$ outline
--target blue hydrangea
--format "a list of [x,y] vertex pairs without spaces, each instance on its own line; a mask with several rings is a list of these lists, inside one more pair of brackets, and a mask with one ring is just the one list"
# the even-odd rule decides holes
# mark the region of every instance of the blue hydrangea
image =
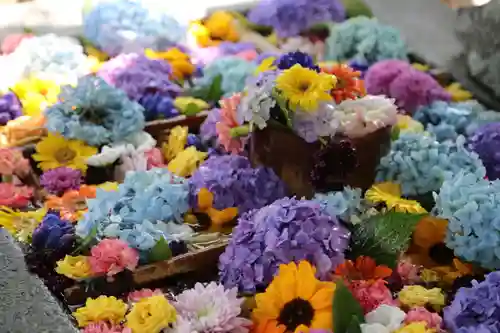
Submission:
[[327,61],[335,61],[339,62],[354,61],[359,64],[371,65],[378,61],[389,59],[396,59],[407,60],[407,47],[401,36],[399,31],[393,27],[379,23],[376,19],[360,16],[348,20],[336,25],[332,25],[330,29],[330,35],[326,40],[324,58]]
[[217,76],[222,75],[222,80],[221,89],[226,97],[231,96],[232,94],[240,92],[244,90],[247,78],[253,75],[257,67],[257,66],[254,62],[250,62],[235,56],[228,56],[226,57],[222,57],[215,60],[204,69],[204,76],[196,83],[202,86],[209,86]]
[[454,250],[455,254],[470,262],[477,262],[486,269],[500,269],[500,180],[490,181],[484,179],[485,172],[483,167],[482,173],[473,173],[464,171],[454,175],[448,175],[438,194],[434,194],[436,203],[436,213],[449,221],[447,235],[445,240],[448,247]]
[[495,121],[500,121],[500,113],[488,111],[480,104],[476,101],[470,101],[458,103],[450,103],[442,101],[436,101],[429,105],[419,108],[413,117],[425,126],[427,131],[435,135],[438,141],[455,140],[460,135],[469,136],[482,124]]
[[80,79],[76,87],[68,86],[63,87],[59,98],[59,102],[46,110],[46,126],[49,131],[61,133],[65,138],[82,140],[90,145],[98,146],[123,140],[124,138],[142,130],[145,124],[143,107],[134,101],[129,100],[124,91],[113,87],[100,78],[91,76],[87,76]]
[[350,222],[352,216],[356,216],[363,212],[362,194],[362,190],[358,188],[352,188],[347,186],[341,191],[334,191],[324,194],[319,192],[315,195],[313,200],[319,203],[327,214],[340,218],[345,222]]
[[182,41],[185,35],[185,29],[172,17],[166,14],[164,10],[160,8],[155,8],[150,5],[146,5],[145,1],[137,0],[113,0],[98,3],[84,18],[84,37],[97,47],[112,56],[122,53],[137,52],[139,53],[146,48],[151,48],[158,51],[167,49],[169,47]]
[[108,238],[118,238],[127,242],[130,246],[142,251],[150,250],[162,237],[168,239],[168,231],[167,222],[183,222],[182,216],[189,208],[188,200],[189,186],[184,179],[171,174],[165,169],[151,169],[153,170],[128,173],[123,184],[119,185],[118,191],[111,191],[97,190],[96,198],[88,201],[88,211],[76,227],[76,234],[80,237],[86,237],[95,229],[97,239]]
[[485,169],[477,154],[468,151],[464,146],[465,142],[465,138],[461,136],[457,138],[456,142],[439,142],[433,137],[422,134],[402,133],[397,140],[393,142],[389,154],[382,158],[379,165],[376,180],[378,182],[390,181],[401,184],[403,195],[423,195],[439,189],[443,181],[446,173],[456,174],[464,170],[480,174],[485,173]]

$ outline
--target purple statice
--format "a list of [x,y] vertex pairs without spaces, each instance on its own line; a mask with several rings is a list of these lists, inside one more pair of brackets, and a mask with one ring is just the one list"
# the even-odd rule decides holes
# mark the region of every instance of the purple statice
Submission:
[[31,245],[36,249],[40,250],[44,249],[61,250],[70,248],[74,239],[74,226],[69,222],[61,219],[58,214],[48,213],[34,231],[32,235],[32,241]]
[[495,333],[500,332],[500,304],[498,300],[500,292],[500,272],[496,271],[487,275],[485,280],[481,282],[473,281],[472,287],[468,288],[460,288],[456,294],[452,303],[443,310],[443,317],[446,329],[453,333]]
[[284,38],[297,36],[302,32],[313,27],[314,25],[331,21],[340,22],[344,20],[346,16],[345,9],[341,1],[337,0],[261,0],[257,6],[251,10],[248,16],[249,20],[255,24],[273,27],[280,38]]
[[478,154],[486,169],[488,180],[500,179],[500,154],[498,148],[500,145],[500,122],[496,122],[480,126],[468,140],[468,148]]
[[242,292],[255,292],[264,288],[270,283],[277,272],[280,264],[285,264],[307,260],[317,269],[317,274],[320,279],[327,279],[336,266],[344,261],[344,255],[349,243],[350,232],[334,217],[329,215],[323,211],[319,203],[308,200],[298,200],[294,198],[282,198],[269,205],[257,210],[250,211],[240,217],[229,244],[219,261],[219,275],[221,283],[227,288],[237,287]]
[[217,138],[216,125],[216,123],[220,121],[221,119],[220,109],[216,108],[214,108],[208,112],[208,114],[206,118],[200,127],[200,134],[201,138],[205,141],[210,141]]
[[309,54],[299,51],[291,52],[281,55],[276,61],[278,69],[285,70],[290,68],[296,64],[298,64],[305,68],[311,69],[319,73],[321,69],[315,63],[313,58]]
[[52,194],[57,195],[61,194],[69,190],[75,190],[79,188],[82,182],[82,173],[78,170],[66,167],[60,167],[53,169],[49,170],[43,173],[40,178],[40,183],[48,192]]
[[147,92],[137,101],[145,108],[145,117],[146,121],[150,121],[160,119],[167,119],[180,115],[179,111],[175,108],[174,103],[174,99],[168,95],[163,94],[158,92]]
[[397,106],[412,115],[419,107],[428,105],[437,100],[450,101],[451,95],[430,75],[416,69],[406,62],[401,60],[385,60],[377,63],[370,67],[365,76],[365,84],[368,94],[375,95],[385,95],[396,100]]
[[245,157],[236,155],[212,156],[202,164],[189,180],[190,186],[190,194],[192,202],[196,202],[196,198],[197,194],[201,188],[207,188],[214,196],[214,208],[219,209],[223,209],[231,207],[237,207],[240,214],[253,209],[257,209],[269,204],[276,200],[285,196],[285,190],[283,182],[279,179],[272,169],[263,167],[252,168],[250,161]]
[[22,107],[18,99],[14,93],[9,92],[0,97],[0,125],[5,125],[9,121],[21,116],[22,114]]
[[316,112],[310,113],[298,111],[293,114],[292,125],[295,132],[308,143],[316,142],[320,137],[332,137],[336,134],[340,124],[338,120],[334,117],[335,104],[331,103],[323,103]]

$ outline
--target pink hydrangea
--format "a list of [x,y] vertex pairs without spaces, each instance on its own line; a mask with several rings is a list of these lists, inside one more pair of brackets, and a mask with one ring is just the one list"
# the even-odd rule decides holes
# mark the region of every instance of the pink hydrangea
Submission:
[[7,36],[3,41],[1,47],[1,52],[4,54],[9,54],[13,52],[14,52],[21,42],[25,39],[32,38],[33,36],[32,34],[26,33],[22,33],[18,34],[12,34]]
[[25,186],[17,186],[11,183],[0,183],[0,206],[7,206],[13,208],[24,208],[29,204],[31,199],[33,195],[33,189],[29,187]]
[[438,331],[441,326],[442,320],[438,313],[433,313],[429,311],[423,307],[417,307],[419,308],[414,308],[408,312],[405,319],[405,324],[409,324],[413,322],[425,322],[428,329],[437,329]]
[[145,288],[143,289],[134,291],[129,293],[128,296],[128,301],[131,302],[137,302],[142,299],[157,295],[163,295],[163,293],[161,289],[153,289],[155,290]]
[[153,148],[145,152],[145,156],[147,160],[147,168],[148,170],[154,168],[162,168],[166,166],[164,162],[164,158],[162,153],[160,149],[156,148]]
[[29,173],[30,169],[30,165],[28,160],[24,157],[21,151],[17,149],[8,148],[0,149],[0,174],[10,176],[14,175],[23,176]]
[[366,281],[362,280],[358,281],[352,281],[349,287],[353,295],[360,303],[363,309],[365,314],[374,310],[381,304],[393,305],[394,301],[392,297],[391,291],[387,288],[386,283],[383,279],[373,281]]
[[106,322],[100,322],[96,323],[92,323],[85,327],[82,331],[82,333],[132,333],[132,330],[129,328],[124,328],[120,326],[114,326]]
[[91,249],[91,255],[89,260],[93,274],[105,274],[109,276],[112,276],[126,269],[133,270],[137,267],[139,258],[138,252],[134,249],[130,248],[126,242],[116,239],[105,239],[101,241]]
[[220,113],[221,119],[220,121],[216,123],[216,130],[220,144],[224,146],[225,150],[232,153],[237,154],[243,150],[244,146],[244,140],[239,137],[234,137],[230,134],[232,129],[240,126],[237,120],[236,116],[237,108],[240,103],[241,98],[241,94],[236,94],[230,97],[222,99],[220,103],[221,105],[221,109]]

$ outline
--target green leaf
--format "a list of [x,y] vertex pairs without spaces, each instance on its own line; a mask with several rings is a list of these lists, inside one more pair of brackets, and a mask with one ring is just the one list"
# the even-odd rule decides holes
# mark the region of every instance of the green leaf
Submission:
[[222,79],[223,81],[222,75],[217,75],[213,80],[210,86],[208,94],[208,101],[217,102],[221,99],[224,93],[223,94],[222,87]]
[[351,322],[350,322],[348,327],[346,333],[362,333],[360,325],[361,325],[358,316],[352,316]]
[[354,227],[351,239],[351,248],[350,257],[355,258],[362,256],[369,256],[375,260],[379,265],[386,265],[391,268],[395,268],[398,256],[408,248],[410,239],[418,222],[425,214],[410,214],[391,211],[384,214],[375,215],[364,222]]
[[90,247],[92,243],[96,240],[97,232],[97,225],[95,225],[91,230],[89,234],[82,240],[80,244],[72,253],[72,255],[77,255],[79,254]]
[[155,245],[151,250],[151,251],[148,256],[149,263],[150,262],[155,262],[167,260],[171,258],[172,257],[172,253],[167,241],[162,237]]
[[372,17],[373,15],[371,10],[369,6],[362,0],[342,0],[346,9],[347,17],[350,18],[358,16],[363,16]]
[[333,302],[333,328],[335,333],[346,333],[357,332],[355,331],[350,331],[353,321],[358,324],[364,322],[363,309],[346,285],[341,280],[337,282]]
[[393,127],[392,131],[391,132],[391,140],[394,141],[398,139],[400,134],[400,130],[399,127],[395,127],[397,126]]
[[193,116],[197,114],[201,111],[203,111],[194,103],[189,103],[182,112],[182,114],[183,114],[189,117],[189,116]]

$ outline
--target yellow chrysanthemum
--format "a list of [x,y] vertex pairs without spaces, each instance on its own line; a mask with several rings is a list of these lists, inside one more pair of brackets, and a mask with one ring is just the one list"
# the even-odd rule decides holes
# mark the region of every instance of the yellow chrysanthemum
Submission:
[[77,321],[79,327],[84,327],[92,323],[95,323],[101,321],[107,321],[114,325],[119,324],[124,318],[127,311],[127,304],[113,296],[100,296],[95,299],[88,298],[84,307],[79,308],[74,312],[72,314]]
[[41,114],[47,107],[52,105],[57,102],[57,99],[60,92],[60,87],[54,82],[33,77],[33,78],[20,81],[11,90],[17,95],[23,106],[23,114],[30,116],[36,116]]
[[288,101],[292,108],[299,108],[307,112],[312,112],[316,111],[320,102],[325,101],[331,101],[332,99],[330,92],[335,86],[337,80],[335,76],[324,73],[318,73],[312,69],[305,68],[297,64],[288,69],[283,71],[276,79],[276,87]]
[[430,66],[424,64],[418,63],[414,63],[413,62],[412,67],[420,71],[425,72],[429,71],[430,70]]
[[72,256],[66,255],[64,259],[57,261],[55,271],[59,274],[63,275],[69,278],[76,280],[87,278],[92,275],[91,267],[87,256]]
[[389,210],[393,209],[398,212],[417,214],[426,213],[427,211],[415,200],[410,200],[401,198],[401,192],[400,185],[395,183],[387,182],[382,183],[374,184],[370,189],[366,191],[365,195],[365,199],[375,204],[380,203],[385,203],[385,204]]
[[162,144],[162,152],[166,160],[169,161],[173,160],[179,153],[183,151],[185,146],[186,146],[188,134],[188,127],[176,126],[171,130],[166,143]]
[[172,48],[164,52],[157,52],[151,49],[146,49],[145,54],[148,58],[153,59],[163,60],[168,62],[172,68],[172,77],[178,80],[182,80],[191,76],[195,72],[196,68],[194,64],[192,64],[189,55],[188,55],[177,48]]
[[175,108],[179,110],[179,112],[183,113],[183,114],[187,112],[190,105],[193,104],[195,105],[197,110],[202,111],[202,110],[206,110],[210,107],[208,103],[203,100],[188,96],[180,96],[182,97],[177,97],[174,102],[174,104]]
[[80,170],[85,173],[88,167],[86,163],[87,158],[97,153],[97,149],[95,147],[87,146],[83,141],[77,140],[67,140],[59,134],[49,133],[49,135],[40,141],[36,146],[37,153],[33,155],[33,159],[38,162],[40,168],[44,171],[64,166]]
[[131,329],[133,333],[158,333],[165,329],[175,322],[176,318],[176,310],[163,295],[157,295],[141,299],[140,301],[134,304],[130,312],[126,317],[126,327]]
[[116,182],[107,182],[97,185],[97,187],[106,191],[117,191],[118,189],[119,184]]
[[199,152],[194,146],[190,146],[175,156],[168,164],[167,169],[174,174],[182,177],[186,177],[191,176],[194,172],[205,159],[207,156],[207,152]]
[[292,263],[280,266],[279,273],[273,280],[264,293],[255,295],[256,307],[253,311],[253,320],[256,326],[255,333],[282,332],[306,332],[310,329],[332,329],[332,303],[336,285],[332,282],[322,282],[316,279],[314,267],[306,261],[302,261],[298,264]]
[[453,101],[456,102],[461,102],[469,100],[471,100],[473,96],[470,92],[462,88],[462,86],[458,83],[453,83],[451,84],[445,88],[447,92],[451,95]]
[[425,287],[418,285],[413,285],[409,286],[405,286],[399,293],[399,297],[398,298],[401,303],[402,304],[410,308],[419,307],[423,307],[427,305],[431,305],[435,309],[438,311],[445,305],[445,297],[440,288],[425,289]]
[[276,66],[274,65],[274,61],[277,59],[274,57],[268,57],[261,62],[255,71],[255,75],[257,75],[263,72],[264,72],[276,69]]
[[19,240],[23,242],[27,242],[30,238],[33,232],[36,228],[41,222],[47,211],[44,209],[40,209],[33,211],[20,212],[12,210],[11,208],[3,206],[4,207],[0,207],[0,225],[6,229]]
[[396,333],[435,333],[438,332],[434,329],[428,329],[427,327],[427,323],[425,322],[414,322],[401,328],[393,332]]
[[239,39],[239,35],[236,29],[235,19],[229,12],[225,11],[217,11],[212,14],[205,20],[204,25],[208,30],[213,41],[224,41],[237,42]]
[[424,132],[424,128],[423,124],[418,121],[407,115],[398,114],[397,117],[397,122],[395,126],[399,131],[401,133],[420,133]]

